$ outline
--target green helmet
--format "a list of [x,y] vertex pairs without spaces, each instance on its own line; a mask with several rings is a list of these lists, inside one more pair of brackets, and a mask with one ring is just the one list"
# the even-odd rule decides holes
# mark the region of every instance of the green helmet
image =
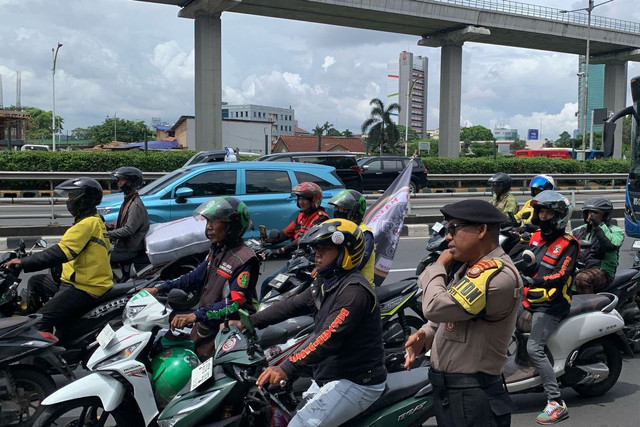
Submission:
[[226,245],[232,245],[242,240],[242,237],[249,227],[251,222],[248,208],[245,203],[235,197],[227,196],[219,196],[211,199],[203,203],[193,211],[193,216],[197,218],[201,216],[211,221],[216,220],[228,223],[227,224],[224,240]]
[[159,403],[163,406],[167,404],[190,380],[192,370],[200,363],[197,356],[192,350],[182,347],[176,346],[167,348],[153,358],[152,363],[154,393]]
[[360,225],[366,210],[366,199],[360,192],[350,189],[346,189],[333,196],[329,202],[329,204],[334,206],[334,218],[344,218],[354,222]]

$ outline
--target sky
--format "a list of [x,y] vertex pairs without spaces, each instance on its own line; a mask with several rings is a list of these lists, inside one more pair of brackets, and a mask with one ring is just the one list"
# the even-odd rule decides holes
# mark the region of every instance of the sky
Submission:
[[[4,106],[16,105],[16,72],[21,71],[21,105],[50,111],[52,106],[52,49],[60,42],[55,74],[56,114],[64,118],[64,133],[102,123],[108,116],[151,123],[153,117],[172,124],[182,115],[194,115],[194,59],[193,20],[178,18],[178,7],[128,0],[0,0],[0,73],[2,77]],[[440,49],[417,46],[418,39],[412,36],[244,15],[225,12],[222,16],[222,68],[223,102],[293,108],[300,127],[309,131],[327,121],[340,131],[348,129],[357,134],[370,112],[369,100],[379,98],[387,104],[388,87],[387,66],[403,49],[429,58],[428,87],[428,129],[437,128],[439,111]],[[540,137],[556,140],[562,131],[572,132],[577,128],[578,60],[577,55],[467,43],[463,47],[461,126],[479,125],[492,129],[502,125],[518,130],[522,139],[530,127],[540,129]],[[593,15],[640,22],[639,0],[615,0],[595,9]],[[525,3],[570,10],[588,6],[588,0],[531,0]],[[629,63],[629,78],[640,74],[640,63]]]

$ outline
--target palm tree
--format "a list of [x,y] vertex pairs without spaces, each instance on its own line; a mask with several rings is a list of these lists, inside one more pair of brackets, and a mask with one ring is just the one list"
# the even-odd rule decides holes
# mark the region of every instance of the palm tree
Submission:
[[383,103],[379,98],[375,98],[370,101],[372,108],[370,116],[362,125],[361,130],[364,135],[368,132],[368,143],[378,143],[380,155],[382,155],[383,151],[394,152],[396,145],[400,139],[400,134],[396,125],[391,119],[392,112],[399,112],[401,108],[399,104],[395,103],[391,104],[386,110]]

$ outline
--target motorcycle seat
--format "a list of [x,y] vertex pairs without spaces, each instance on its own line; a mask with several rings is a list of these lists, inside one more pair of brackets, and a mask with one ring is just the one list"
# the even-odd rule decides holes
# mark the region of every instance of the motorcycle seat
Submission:
[[264,349],[274,345],[285,343],[290,338],[294,337],[301,331],[307,328],[314,323],[314,319],[310,316],[298,316],[257,331],[258,339],[259,343]]
[[[571,304],[569,313],[565,318],[573,317],[586,312],[599,311],[611,303],[611,299],[605,295],[593,294],[577,294],[572,296]],[[532,312],[524,309],[517,319],[516,323],[516,327],[518,331],[526,333],[531,332]]]
[[614,288],[619,287],[622,283],[626,287],[630,283],[632,278],[638,273],[638,269],[629,268],[631,269],[625,269],[621,271],[616,272],[615,276],[612,282],[609,287],[607,287],[604,291],[608,292],[612,292],[612,293],[617,294],[618,293],[612,291]]
[[7,339],[18,335],[25,330],[28,329],[42,317],[41,315],[35,316],[34,314],[29,316],[16,316],[4,318],[0,318],[0,339]]
[[390,284],[382,286],[377,286],[373,289],[379,302],[383,302],[387,300],[397,296],[415,288],[417,289],[416,278],[408,278],[395,283]]
[[103,295],[96,300],[96,305],[101,301],[112,299],[112,298],[127,294],[133,287],[133,283],[130,281],[120,283],[116,283]]
[[368,409],[358,416],[359,418],[382,409],[390,407],[393,404],[416,394],[428,384],[428,367],[421,367],[406,371],[388,373],[384,392]]

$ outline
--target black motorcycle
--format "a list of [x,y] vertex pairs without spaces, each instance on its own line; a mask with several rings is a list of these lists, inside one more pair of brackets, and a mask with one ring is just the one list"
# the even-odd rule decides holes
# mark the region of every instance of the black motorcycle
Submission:
[[63,357],[64,349],[58,345],[58,339],[49,333],[38,331],[35,327],[42,315],[19,316],[0,319],[0,425],[5,426],[13,425],[20,426],[28,426],[42,411],[40,403],[44,398],[56,390],[56,385],[51,375],[62,374],[70,380],[74,379],[73,373],[67,365]]

